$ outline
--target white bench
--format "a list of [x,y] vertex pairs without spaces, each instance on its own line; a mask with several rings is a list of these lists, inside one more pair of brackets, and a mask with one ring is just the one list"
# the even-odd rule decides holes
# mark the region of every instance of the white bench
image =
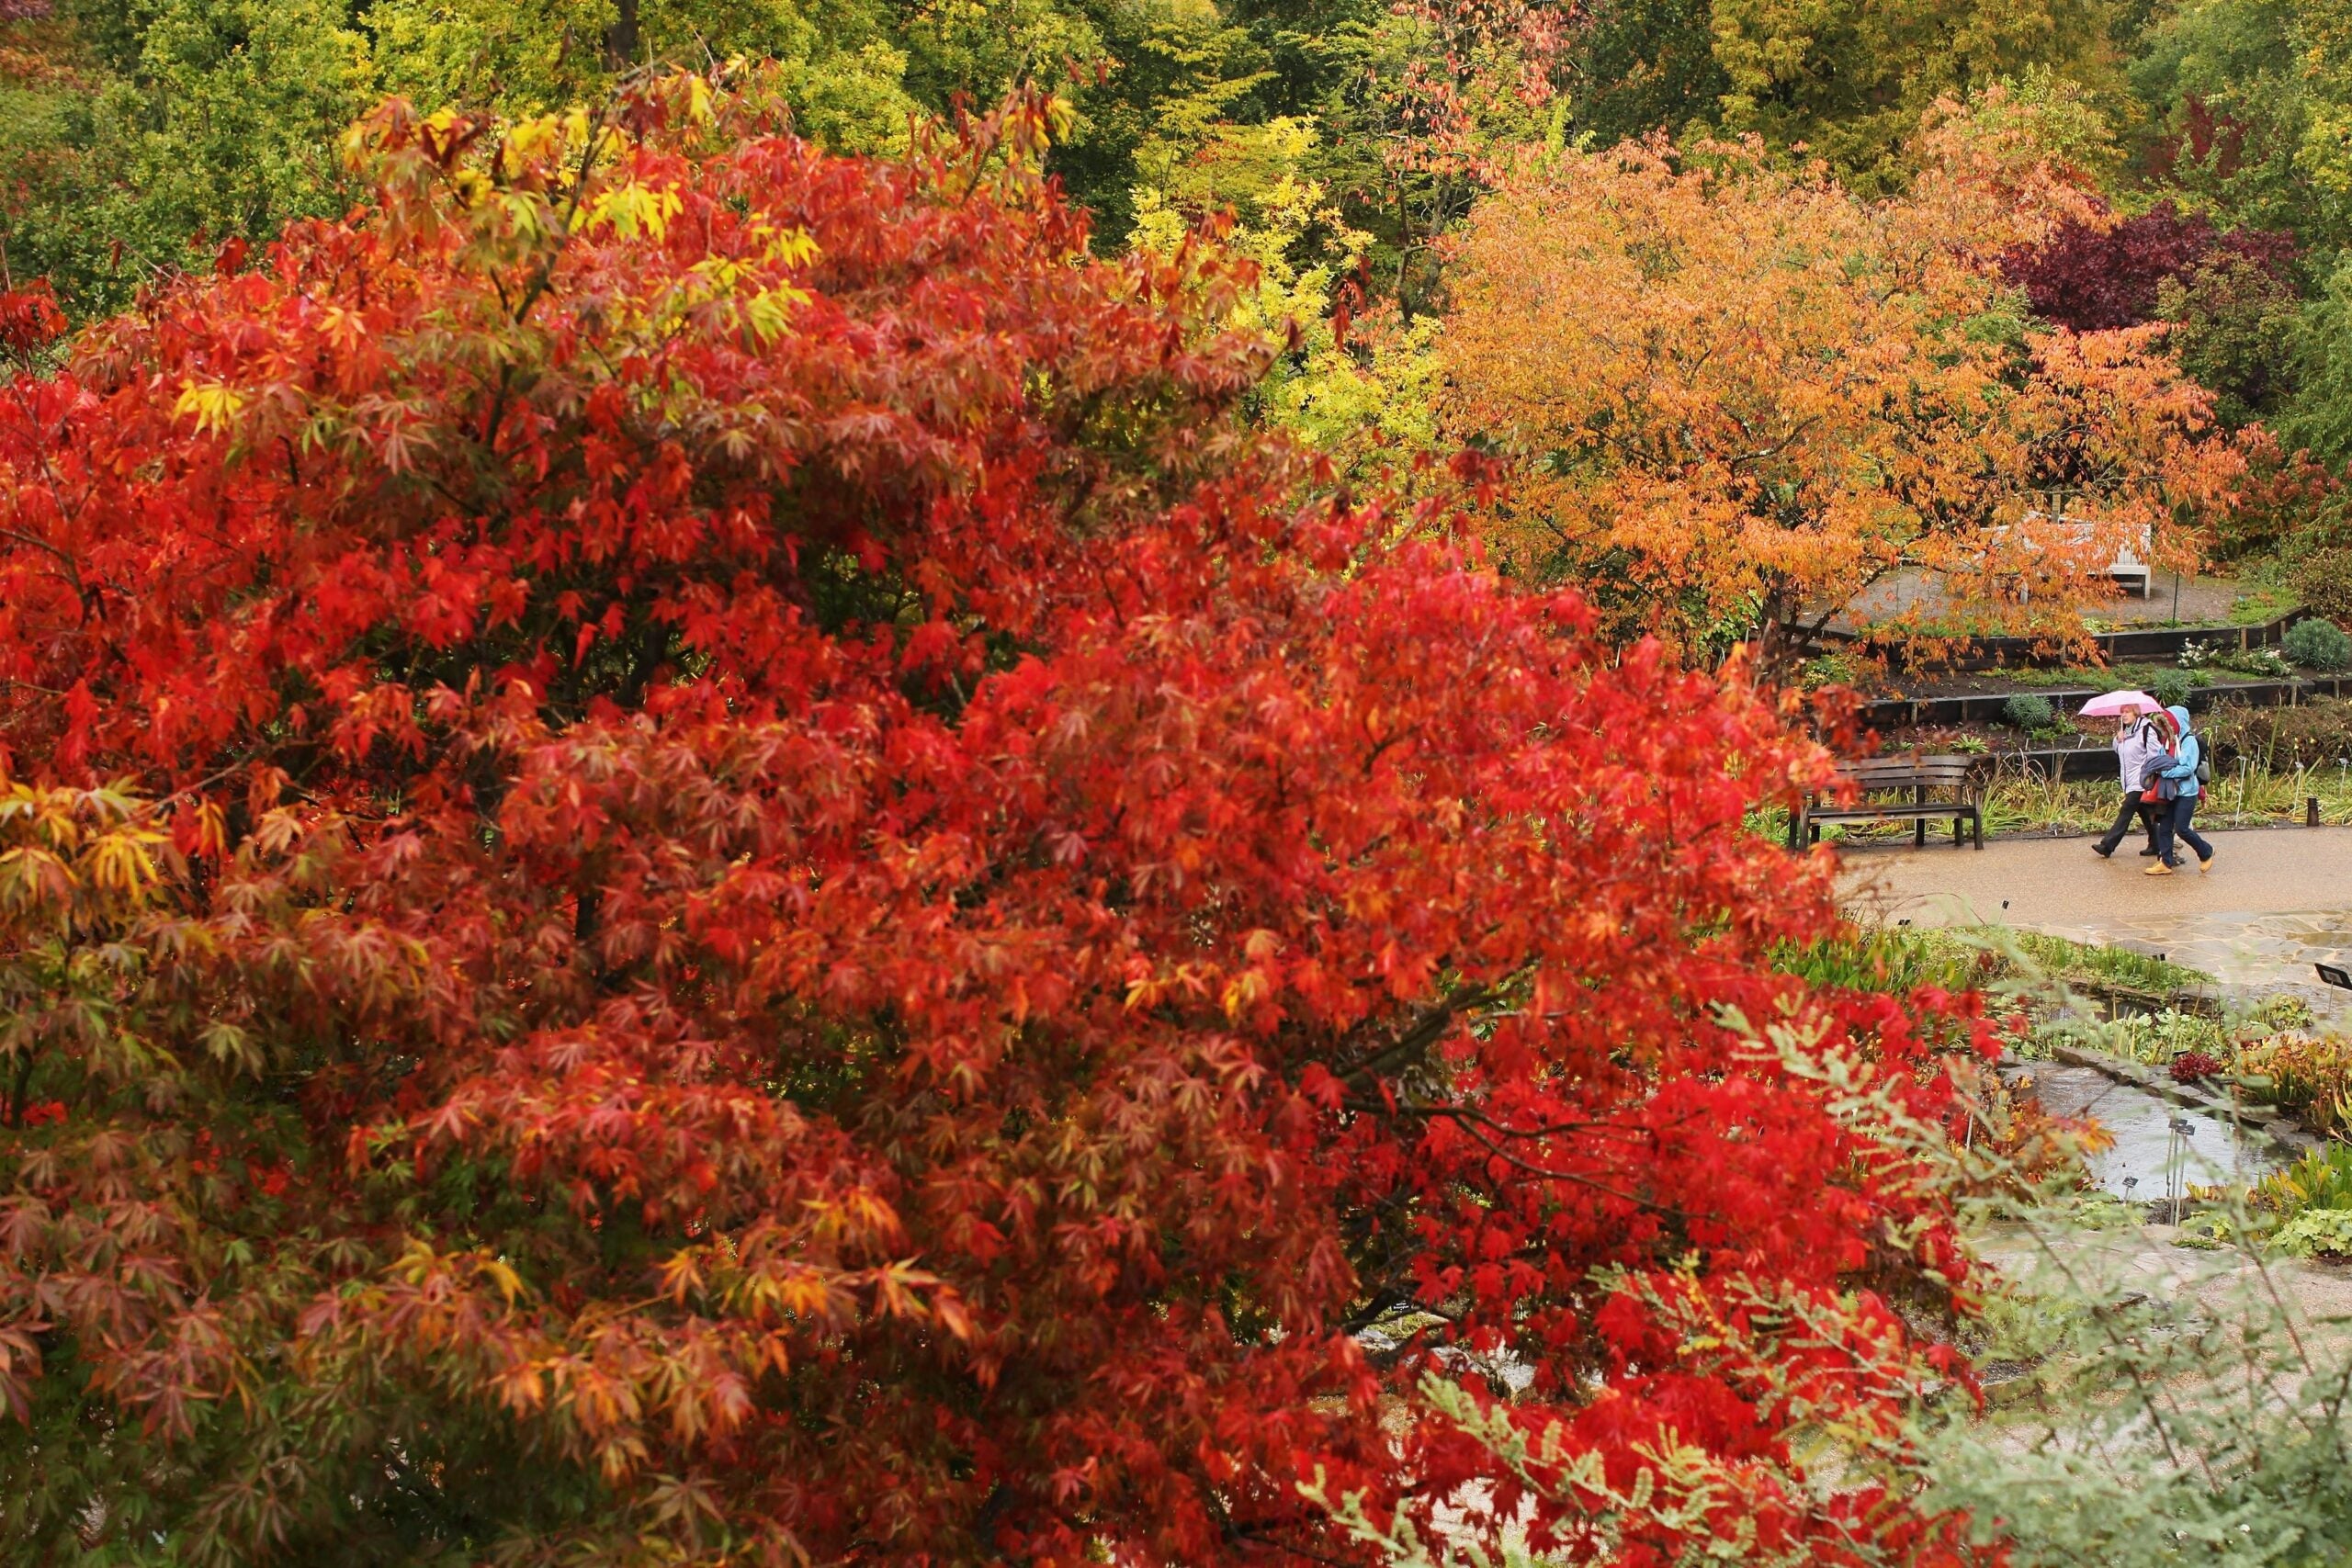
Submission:
[[[2126,532],[2124,541],[2099,574],[2132,590],[2144,600],[2153,592],[2153,569],[2145,558],[2152,550],[2152,529],[2144,524]],[[2029,541],[2080,549],[2110,526],[2090,518],[2071,518],[2031,510],[2024,514],[2019,525],[2029,533]],[[1989,530],[1989,536],[1996,541],[2006,537],[2010,530],[2005,527]]]

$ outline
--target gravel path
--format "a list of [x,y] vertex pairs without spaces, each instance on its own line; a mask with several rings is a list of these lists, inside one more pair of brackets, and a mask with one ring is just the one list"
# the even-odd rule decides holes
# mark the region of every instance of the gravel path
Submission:
[[[2166,571],[2154,576],[2147,597],[2126,593],[2097,605],[2093,613],[2102,619],[2117,625],[2157,625],[2172,623],[2177,614],[2181,623],[2192,625],[2228,622],[2238,598],[2238,585],[2230,580],[2210,577],[2182,579]],[[1891,573],[1857,597],[1833,625],[1850,627],[1855,617],[1874,621],[1912,610],[1935,615],[1950,610],[1956,602],[1939,574],[1914,569]]]

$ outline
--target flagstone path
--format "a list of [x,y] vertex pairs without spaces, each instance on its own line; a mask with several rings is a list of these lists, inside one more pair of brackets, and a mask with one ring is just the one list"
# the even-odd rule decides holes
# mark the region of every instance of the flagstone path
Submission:
[[1885,924],[1940,925],[2000,923],[2163,955],[2233,985],[2292,988],[2324,1012],[2352,1016],[2352,994],[2322,987],[2312,965],[2320,960],[2352,966],[2352,828],[2221,830],[2206,833],[2217,852],[2211,870],[2199,874],[2191,862],[2173,877],[2146,877],[2138,840],[2128,840],[2110,861],[2094,855],[2090,838],[1994,840],[1982,852],[1932,843],[1927,850],[1867,848],[1846,852],[1839,886],[1849,910]]

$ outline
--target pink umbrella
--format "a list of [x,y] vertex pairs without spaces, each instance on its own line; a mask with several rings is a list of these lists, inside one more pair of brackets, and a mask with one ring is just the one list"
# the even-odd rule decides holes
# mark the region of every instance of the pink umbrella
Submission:
[[2137,690],[2118,690],[2094,698],[2079,710],[2079,717],[2118,716],[2126,707],[2135,707],[2144,713],[2152,713],[2163,706],[2154,697]]

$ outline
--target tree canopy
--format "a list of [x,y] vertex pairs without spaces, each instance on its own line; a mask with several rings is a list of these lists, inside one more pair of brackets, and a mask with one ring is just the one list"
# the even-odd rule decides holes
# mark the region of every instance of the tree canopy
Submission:
[[[617,110],[491,125],[388,105],[347,145],[374,191],[363,220],[301,223],[77,339],[58,374],[17,377],[0,403],[0,830],[7,1106],[0,1145],[0,1464],[9,1539],[164,1561],[338,1561],[1247,1560],[1354,1553],[1313,1483],[1419,1514],[1475,1493],[1545,1540],[1931,1553],[1949,1527],[1906,1506],[1899,1414],[1938,1362],[1891,1302],[1951,1303],[1969,1277],[1939,1187],[1849,1102],[1856,1088],[1928,1124],[1947,1111],[1946,1047],[1887,998],[1811,992],[1771,961],[1831,921],[1827,874],[1739,831],[1744,811],[1823,766],[1754,688],[1600,642],[1577,595],[1521,589],[1373,501],[1303,500],[1301,456],[1237,421],[1267,349],[1216,324],[1239,280],[1216,254],[1089,260],[1086,220],[1040,179],[1041,104],[881,161],[839,158],[785,133],[776,76],[728,90],[662,77]],[[1527,1369],[1593,1499],[1532,1492],[1450,1422],[1405,1402],[1432,1357],[1474,1350]],[[1800,1433],[1828,1410],[1852,1435],[1836,1486],[1809,1476]],[[1670,1432],[1680,1478],[1657,1495],[1632,1477]],[[1694,1314],[1742,1328],[1680,1351]],[[57,321],[19,299],[19,350]]]
[[[1455,430],[1523,456],[1529,473],[1496,523],[1500,544],[1532,570],[1581,582],[1634,626],[1677,630],[1686,646],[1750,642],[1782,652],[1799,622],[1818,621],[1896,567],[1928,567],[1962,580],[2017,573],[2045,608],[2081,599],[2091,575],[2144,530],[2174,555],[2195,547],[2179,522],[2218,514],[2244,465],[2211,424],[2209,398],[2144,333],[2092,338],[2035,329],[1998,266],[2003,253],[2075,219],[2086,197],[2037,157],[2019,168],[2001,152],[2032,149],[1955,122],[1909,194],[1871,203],[1820,175],[1781,173],[1754,145],[1704,144],[1680,159],[1657,143],[1559,156],[1485,203],[1465,231],[1455,280],[1458,305],[1445,339]],[[2027,522],[2066,504],[2100,525],[2078,540],[2034,534]]]

